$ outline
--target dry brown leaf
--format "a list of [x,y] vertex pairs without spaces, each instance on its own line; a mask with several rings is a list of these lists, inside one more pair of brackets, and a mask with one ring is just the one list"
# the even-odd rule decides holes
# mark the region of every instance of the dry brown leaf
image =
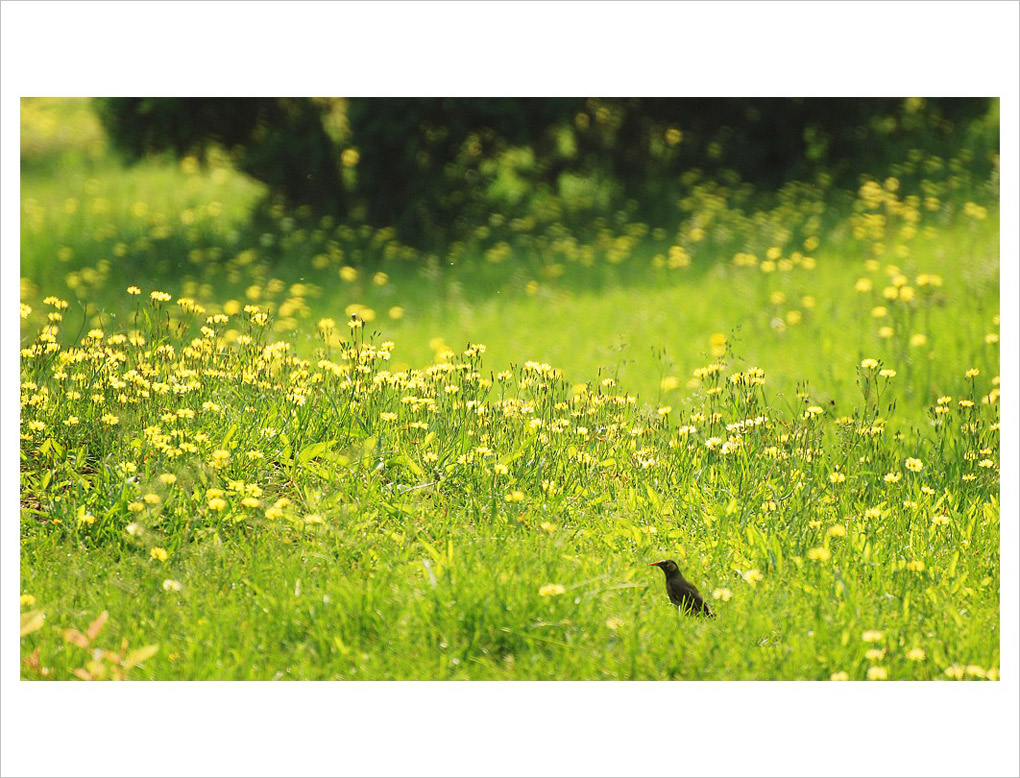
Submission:
[[22,637],[41,628],[43,625],[45,617],[43,612],[38,610],[33,610],[21,614],[20,633]]
[[97,636],[106,622],[109,616],[108,612],[105,609],[89,626],[86,633],[90,642]]
[[64,640],[85,649],[87,649],[89,644],[89,639],[79,631],[76,629],[71,628],[64,631]]
[[122,665],[125,670],[129,669],[143,662],[147,659],[153,656],[159,651],[159,644],[153,644],[131,651],[125,659]]

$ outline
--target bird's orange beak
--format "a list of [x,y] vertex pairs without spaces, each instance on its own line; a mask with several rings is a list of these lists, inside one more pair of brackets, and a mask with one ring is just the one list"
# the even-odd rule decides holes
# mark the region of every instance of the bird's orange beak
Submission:
[[655,563],[650,563],[650,566],[657,566],[661,563],[659,562],[653,562]]

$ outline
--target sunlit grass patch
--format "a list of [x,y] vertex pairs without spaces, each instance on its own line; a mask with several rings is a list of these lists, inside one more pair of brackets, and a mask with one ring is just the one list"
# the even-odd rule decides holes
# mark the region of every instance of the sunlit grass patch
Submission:
[[[21,388],[22,659],[25,678],[416,678],[996,680],[999,666],[999,349],[997,181],[974,181],[961,160],[918,159],[865,179],[854,193],[795,183],[770,196],[730,183],[692,179],[674,230],[654,229],[631,213],[574,227],[552,209],[492,223],[441,253],[398,242],[392,231],[268,209],[247,222],[258,189],[228,168],[154,159],[126,173],[102,155],[90,160],[60,157],[70,175],[58,184],[29,167],[24,180]],[[674,558],[719,614],[711,624],[681,620],[646,563]]]

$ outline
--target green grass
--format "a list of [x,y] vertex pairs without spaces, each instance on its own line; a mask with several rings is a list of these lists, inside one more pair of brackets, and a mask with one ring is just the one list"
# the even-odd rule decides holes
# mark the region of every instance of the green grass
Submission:
[[[998,224],[996,182],[973,181],[951,160],[945,174],[845,195],[804,186],[752,197],[710,183],[693,187],[674,234],[657,233],[625,218],[570,232],[553,216],[518,225],[498,224],[438,258],[398,244],[387,231],[348,228],[269,213],[248,224],[261,190],[225,166],[204,172],[158,159],[124,171],[87,131],[92,156],[39,129],[23,151],[23,279],[22,444],[22,610],[46,617],[22,638],[23,677],[69,678],[74,672],[160,679],[772,679],[997,677],[999,663]],[[674,557],[719,612],[712,621],[681,620],[666,599],[661,573],[647,563]],[[95,663],[65,630],[83,631],[104,610],[110,617],[90,644],[112,652]],[[29,128],[49,126],[46,111],[77,111],[60,101],[25,113]],[[40,334],[50,312],[62,315],[50,347]],[[149,645],[157,652],[125,670],[126,655]],[[261,350],[276,341],[292,344],[289,352]],[[168,303],[148,299],[154,289],[173,295]],[[207,316],[230,314],[203,334]],[[352,310],[364,325],[347,329]]]

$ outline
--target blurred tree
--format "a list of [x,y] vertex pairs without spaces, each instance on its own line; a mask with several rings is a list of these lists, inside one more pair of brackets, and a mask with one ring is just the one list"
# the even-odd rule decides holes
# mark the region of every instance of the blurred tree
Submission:
[[581,99],[430,98],[376,99],[350,100],[348,118],[351,134],[359,149],[358,188],[366,201],[368,220],[397,227],[401,233],[418,235],[439,230],[458,218],[471,222],[468,201],[480,193],[482,163],[513,146],[530,146],[539,160],[550,158],[555,141],[550,129],[569,120],[574,109],[584,105]]
[[297,98],[103,98],[98,101],[98,113],[112,141],[133,161],[150,153],[169,151],[179,156],[192,154],[204,159],[211,145],[216,144],[229,151],[238,169],[265,183],[289,205],[309,205],[322,212],[343,213],[347,207],[338,153],[334,141],[326,132],[323,121],[328,105],[325,101]]
[[[496,183],[508,168],[531,196],[557,194],[564,174],[608,182],[610,195],[600,207],[614,209],[629,203],[649,223],[667,225],[675,219],[682,175],[692,170],[772,188],[793,180],[824,181],[854,188],[861,174],[876,174],[905,159],[912,148],[950,157],[960,145],[959,126],[989,113],[990,99],[794,98],[364,98],[347,100],[338,132],[335,101],[307,98],[107,98],[99,101],[99,112],[113,142],[134,159],[153,151],[203,155],[213,143],[230,150],[239,168],[269,185],[272,195],[290,205],[308,205],[316,212],[363,219],[379,226],[392,226],[407,241],[440,243],[486,221],[496,205]],[[998,149],[994,126],[980,140],[990,158]],[[533,204],[517,198],[522,213]]]

